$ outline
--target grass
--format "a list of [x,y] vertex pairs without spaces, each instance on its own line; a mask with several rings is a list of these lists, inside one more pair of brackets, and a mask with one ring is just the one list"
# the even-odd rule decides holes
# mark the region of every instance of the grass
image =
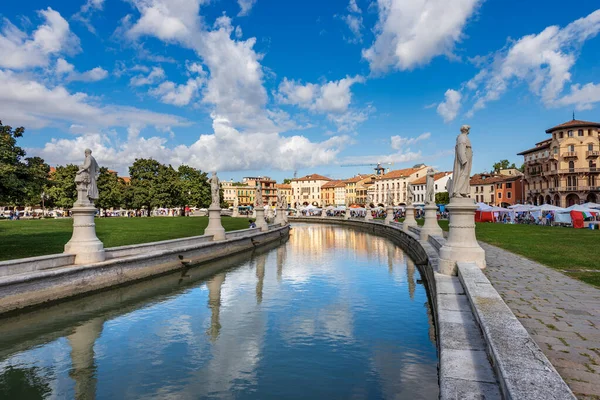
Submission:
[[[599,260],[600,250],[598,246],[600,242],[600,233],[595,230],[515,224],[477,223],[476,233],[478,240],[491,244],[545,265],[549,267],[560,271],[570,276],[600,288],[600,264]],[[438,223],[444,231],[448,231],[448,220],[443,220]],[[417,223],[421,224],[425,221],[420,219]]]
[[[193,236],[202,235],[208,224],[208,217],[154,217],[150,218],[95,218],[97,237],[104,243],[105,248]],[[72,236],[72,219],[47,219],[41,220],[0,221],[0,260],[5,260],[59,253],[63,252],[64,246]],[[248,219],[223,217],[222,224],[226,231],[245,229],[249,226]]]

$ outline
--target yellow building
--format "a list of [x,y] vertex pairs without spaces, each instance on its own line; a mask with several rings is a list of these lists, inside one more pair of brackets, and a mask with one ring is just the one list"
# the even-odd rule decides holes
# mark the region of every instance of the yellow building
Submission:
[[239,206],[254,206],[255,197],[256,191],[256,186],[246,185],[242,184],[238,184],[236,187]]
[[600,153],[599,131],[600,123],[576,120],[566,122],[545,131],[552,137],[538,143],[534,147],[518,154],[524,156],[525,166],[525,197],[529,203],[541,205],[545,203],[565,207],[586,202],[597,202],[600,196],[599,169],[597,164]]
[[312,174],[299,178],[293,178],[291,184],[293,199],[293,208],[297,208],[309,205],[318,206],[322,205],[321,188],[323,185],[331,180],[330,178],[317,174]]
[[367,195],[367,188],[364,184],[368,182],[369,184],[374,183],[376,176],[375,174],[359,174],[344,181],[346,185],[345,186],[345,196],[346,200],[349,205],[360,204],[365,204]]
[[335,205],[335,190],[336,186],[338,186],[341,181],[333,180],[335,181],[330,181],[321,186],[321,198],[323,206],[328,206]]
[[291,185],[289,184],[276,184],[276,189],[278,189],[281,193],[281,194],[285,196],[287,204],[290,206],[292,203],[292,198],[293,200]]

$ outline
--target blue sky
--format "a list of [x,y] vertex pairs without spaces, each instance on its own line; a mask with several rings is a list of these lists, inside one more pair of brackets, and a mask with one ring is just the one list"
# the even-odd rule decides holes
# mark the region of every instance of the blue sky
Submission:
[[115,0],[45,1],[10,2],[1,6],[0,52],[4,55],[0,61],[0,118],[4,123],[28,128],[22,143],[32,154],[43,156],[51,165],[81,162],[84,148],[91,147],[99,163],[127,175],[127,168],[137,157],[152,157],[175,166],[183,162],[207,171],[216,170],[226,179],[264,173],[278,179],[315,172],[339,178],[370,171],[369,167],[349,168],[340,165],[392,161],[394,170],[423,162],[445,170],[451,169],[454,141],[462,123],[470,124],[475,155],[473,172],[489,170],[494,161],[505,158],[520,164],[517,153],[546,138],[545,129],[569,120],[574,109],[577,119],[599,121],[600,83],[600,12],[597,0],[560,1],[472,0],[340,0],[295,2],[268,0]]

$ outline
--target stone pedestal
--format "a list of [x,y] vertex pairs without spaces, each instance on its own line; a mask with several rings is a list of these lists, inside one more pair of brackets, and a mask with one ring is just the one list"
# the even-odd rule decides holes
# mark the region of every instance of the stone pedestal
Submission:
[[274,222],[276,224],[283,224],[285,223],[283,219],[283,209],[279,208],[277,208]]
[[225,231],[221,223],[221,209],[219,205],[213,204],[208,208],[209,218],[209,222],[204,234],[213,236],[213,240],[225,240]]
[[449,230],[449,234],[445,244],[440,250],[439,272],[448,275],[456,275],[457,271],[456,262],[472,262],[484,269],[486,265],[485,256],[485,252],[479,245],[476,239],[474,216],[477,207],[471,198],[452,198],[450,202],[446,207],[450,213]]
[[268,206],[266,214],[268,220],[272,220],[274,216],[273,215],[273,210],[270,206],[269,208]]
[[443,236],[443,232],[438,223],[437,216],[437,206],[434,204],[427,204],[424,209],[425,211],[425,221],[423,226],[421,230],[420,236],[421,240],[427,240],[430,235]]
[[264,218],[265,214],[264,215],[265,211],[263,207],[259,207],[255,209],[256,213],[256,226],[262,230],[260,231],[268,231],[268,225]]
[[370,208],[366,208],[365,221],[369,221],[373,220],[372,214],[372,210]]
[[403,231],[405,232],[409,232],[409,227],[418,225],[415,219],[414,214],[414,206],[411,204],[406,207],[405,214],[405,218],[403,224]]
[[252,219],[256,219],[256,208],[253,208],[253,210],[251,216]]
[[233,207],[232,217],[237,218],[239,217],[239,212],[238,207],[233,206],[235,207]]
[[351,216],[350,212],[350,208],[347,207],[345,211],[344,218],[345,220],[349,220]]
[[384,221],[385,226],[386,225],[390,225],[390,224],[393,220],[394,215],[394,211],[393,207],[389,206],[387,207],[386,208],[386,217]]
[[105,261],[105,253],[102,242],[96,236],[94,220],[97,209],[88,200],[86,205],[78,204],[79,200],[75,204],[71,211],[73,219],[73,234],[71,238],[64,248],[64,253],[75,254],[75,264],[84,264]]

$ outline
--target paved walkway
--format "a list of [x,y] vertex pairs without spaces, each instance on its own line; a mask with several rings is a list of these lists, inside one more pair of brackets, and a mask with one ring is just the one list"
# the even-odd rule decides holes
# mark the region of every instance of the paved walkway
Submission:
[[543,265],[485,243],[479,243],[486,251],[487,269],[484,271],[494,286],[578,398],[600,400],[600,290],[562,274]]

